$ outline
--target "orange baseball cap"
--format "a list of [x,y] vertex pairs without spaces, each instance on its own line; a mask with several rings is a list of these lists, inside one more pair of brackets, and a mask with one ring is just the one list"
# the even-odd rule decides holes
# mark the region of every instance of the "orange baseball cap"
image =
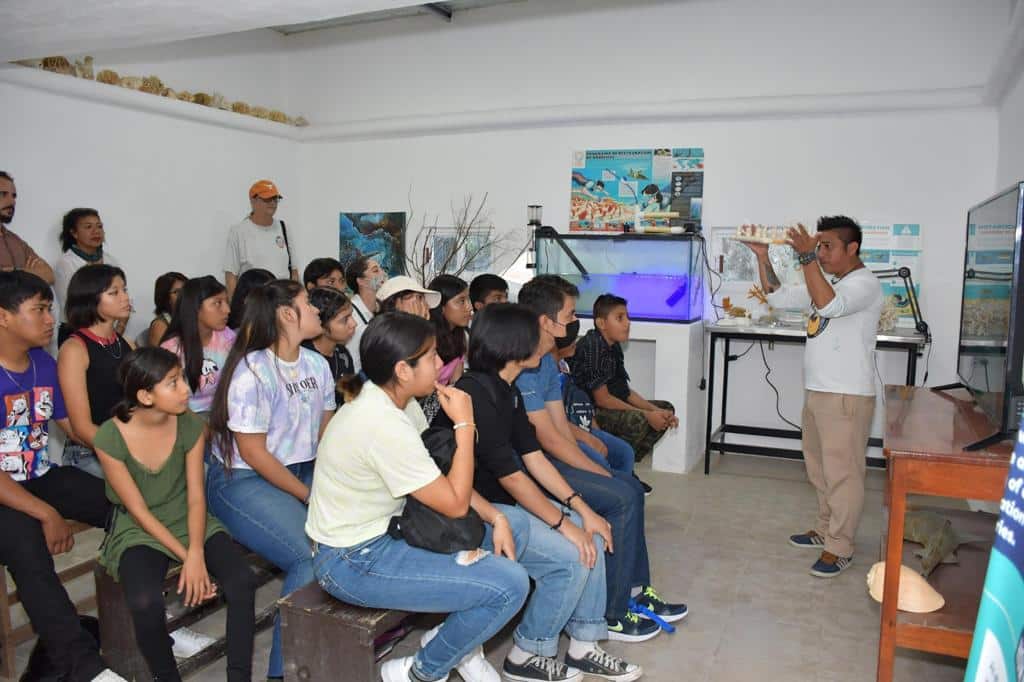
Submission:
[[250,198],[258,196],[263,199],[270,199],[276,197],[280,197],[281,195],[276,186],[271,180],[259,180],[250,187],[249,194]]

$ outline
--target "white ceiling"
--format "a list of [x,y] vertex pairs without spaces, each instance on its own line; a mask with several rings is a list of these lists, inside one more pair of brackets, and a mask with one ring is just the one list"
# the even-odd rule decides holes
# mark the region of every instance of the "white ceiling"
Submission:
[[421,4],[406,0],[0,0],[0,24],[3,36],[0,40],[0,61],[39,58],[51,55],[70,55],[117,48],[143,46],[273,26],[281,26],[318,21]]

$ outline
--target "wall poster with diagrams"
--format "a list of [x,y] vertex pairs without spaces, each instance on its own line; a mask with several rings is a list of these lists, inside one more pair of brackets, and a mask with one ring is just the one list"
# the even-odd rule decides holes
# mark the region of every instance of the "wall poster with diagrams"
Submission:
[[678,212],[680,217],[669,221],[672,226],[701,221],[704,174],[704,148],[656,148],[652,149],[622,149],[577,151],[573,153],[571,181],[570,231],[586,230],[614,232],[622,231],[625,224],[632,224],[638,207],[645,212]]

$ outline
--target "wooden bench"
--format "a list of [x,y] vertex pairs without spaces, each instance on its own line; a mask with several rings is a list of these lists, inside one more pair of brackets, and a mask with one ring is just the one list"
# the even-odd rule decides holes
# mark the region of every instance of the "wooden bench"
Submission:
[[[150,671],[137,645],[132,617],[121,587],[103,567],[97,565],[94,570],[102,652],[111,669],[126,679],[141,682],[152,682]],[[222,591],[218,591],[217,597],[173,616],[167,622],[168,632],[194,624],[226,605]],[[178,663],[179,673],[183,678],[225,655],[227,646],[226,637],[222,637],[194,655]],[[279,569],[257,555],[243,548],[247,559],[256,576],[256,587],[264,585],[280,573]],[[164,593],[169,602],[180,599],[176,593],[181,566],[177,564],[169,570],[164,582]],[[275,602],[256,615],[256,633],[271,627],[277,610]]]
[[376,678],[374,641],[381,635],[399,626],[410,614],[403,611],[372,609],[349,605],[336,599],[314,582],[297,590],[278,601],[281,615],[285,682],[333,682],[337,680],[348,682],[374,682]]
[[[6,570],[0,567],[0,617],[0,677],[15,678],[15,650],[18,645],[34,637],[35,633],[30,623],[26,623],[16,628],[12,626],[11,608],[20,603],[20,596],[17,590],[9,591]],[[93,570],[96,565],[96,557],[69,566],[57,573],[62,586]],[[97,602],[95,593],[80,600],[74,604],[79,613],[87,612],[96,607]],[[93,528],[89,525],[75,521],[67,521],[75,535]]]

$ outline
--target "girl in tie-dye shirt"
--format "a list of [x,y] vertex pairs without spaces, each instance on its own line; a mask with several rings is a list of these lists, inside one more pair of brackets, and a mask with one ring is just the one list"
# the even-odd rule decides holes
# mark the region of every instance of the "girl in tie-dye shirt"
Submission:
[[[304,528],[317,444],[335,408],[334,383],[328,363],[319,353],[301,347],[300,343],[322,333],[318,310],[309,303],[307,293],[300,284],[289,280],[276,280],[249,293],[238,335],[221,372],[209,419],[213,445],[207,473],[207,505],[237,540],[284,570],[283,596],[313,580],[311,545]],[[284,676],[279,622],[275,627],[267,677]]]
[[230,310],[224,285],[210,275],[188,280],[180,291],[174,313],[160,346],[178,355],[184,370],[183,374],[192,392],[188,406],[193,412],[204,415],[210,411],[220,376],[235,338],[235,333],[226,326]]

